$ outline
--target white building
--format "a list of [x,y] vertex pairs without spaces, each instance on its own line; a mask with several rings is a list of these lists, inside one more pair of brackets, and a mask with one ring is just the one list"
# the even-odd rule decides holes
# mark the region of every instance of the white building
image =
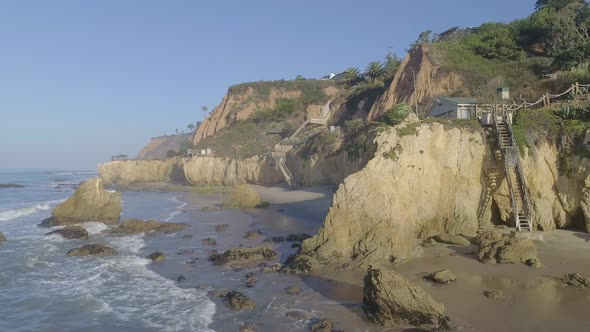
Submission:
[[454,119],[467,119],[476,117],[476,105],[480,102],[475,98],[463,98],[441,97],[435,100],[430,110],[429,116],[434,117]]

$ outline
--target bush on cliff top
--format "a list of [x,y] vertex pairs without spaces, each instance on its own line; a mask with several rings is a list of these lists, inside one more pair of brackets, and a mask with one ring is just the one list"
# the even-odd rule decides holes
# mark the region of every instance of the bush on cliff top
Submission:
[[402,103],[394,106],[389,110],[384,113],[381,120],[387,124],[393,126],[400,124],[407,118],[412,111],[409,105],[405,104],[406,103]]
[[298,90],[302,92],[300,98],[303,104],[320,103],[325,102],[326,96],[323,90],[328,87],[336,87],[335,82],[328,80],[295,80],[291,81],[283,80],[278,80],[276,81],[263,81],[238,84],[230,87],[227,93],[234,94],[243,94],[247,92],[249,88],[252,88],[254,93],[253,98],[256,100],[268,100],[273,89],[282,90]]

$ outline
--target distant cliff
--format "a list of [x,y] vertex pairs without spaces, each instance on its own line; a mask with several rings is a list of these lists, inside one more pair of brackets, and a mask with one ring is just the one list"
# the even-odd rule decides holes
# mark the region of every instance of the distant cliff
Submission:
[[150,141],[137,155],[136,159],[140,160],[144,160],[165,159],[167,156],[167,152],[171,150],[175,151],[179,151],[181,142],[191,139],[191,134],[181,134],[177,135],[172,135],[156,137],[153,137]]

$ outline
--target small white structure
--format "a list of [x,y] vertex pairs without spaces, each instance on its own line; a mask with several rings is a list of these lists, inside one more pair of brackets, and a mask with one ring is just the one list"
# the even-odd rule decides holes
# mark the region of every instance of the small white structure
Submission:
[[434,103],[431,108],[429,115],[431,117],[435,117],[455,119],[465,119],[474,118],[476,113],[476,105],[480,102],[475,98],[463,98],[443,97],[439,97]]
[[499,100],[504,101],[508,100],[510,99],[510,95],[509,88],[507,87],[502,87],[497,89],[497,96]]

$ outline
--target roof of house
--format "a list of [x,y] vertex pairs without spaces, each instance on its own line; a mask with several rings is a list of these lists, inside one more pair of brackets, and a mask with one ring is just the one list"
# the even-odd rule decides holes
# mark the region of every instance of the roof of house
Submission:
[[438,99],[443,99],[452,103],[457,104],[478,104],[479,102],[479,100],[477,98],[469,97],[455,98],[457,97],[441,97]]

